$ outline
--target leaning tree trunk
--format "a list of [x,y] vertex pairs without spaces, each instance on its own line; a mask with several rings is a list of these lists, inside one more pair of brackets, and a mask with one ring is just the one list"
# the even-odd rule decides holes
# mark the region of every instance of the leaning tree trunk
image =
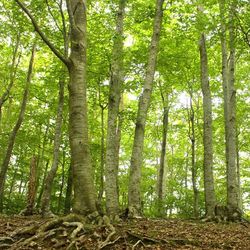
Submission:
[[166,170],[166,154],[167,138],[168,124],[169,110],[169,106],[168,95],[164,96],[163,90],[161,88],[161,94],[163,105],[163,111],[162,130],[162,135],[161,152],[160,163],[158,176],[157,185],[157,190],[158,208],[158,212],[159,216],[162,216],[164,212],[163,211],[163,200],[165,196],[166,188],[165,178],[166,174],[165,172]]
[[59,88],[58,105],[56,122],[55,129],[54,143],[52,167],[48,173],[45,181],[44,186],[43,192],[41,200],[41,208],[42,216],[48,216],[51,214],[50,207],[51,194],[53,182],[54,178],[55,178],[58,167],[59,155],[59,150],[61,142],[61,130],[63,118],[64,93],[65,79],[65,77],[63,73],[62,76],[60,80],[59,81]]
[[148,109],[149,107],[152,90],[157,58],[158,47],[160,38],[160,34],[162,22],[163,10],[163,4],[164,0],[156,0],[156,11],[155,15],[153,32],[149,54],[147,68],[144,82],[143,91],[142,95],[140,97],[138,107],[136,123],[132,153],[129,179],[128,198],[128,203],[130,214],[132,217],[138,214],[141,214],[140,183],[141,183],[141,169],[143,161],[143,149],[145,128]]
[[211,94],[208,76],[208,64],[206,46],[206,42],[204,33],[201,34],[199,47],[200,51],[201,80],[201,84],[203,96],[203,133],[204,155],[204,164],[203,162],[204,170],[204,187],[205,197],[206,217],[214,217],[214,211],[216,203],[214,187],[213,168],[213,151],[212,128],[212,103]]
[[72,166],[71,162],[68,170],[67,183],[67,184],[65,200],[64,209],[64,214],[68,214],[69,213],[71,209],[72,197],[73,178],[72,170]]
[[31,82],[31,78],[33,69],[34,58],[35,54],[35,45],[33,45],[32,54],[30,59],[26,82],[20,112],[18,118],[18,119],[10,135],[8,141],[8,145],[4,159],[1,167],[0,178],[0,212],[2,212],[3,208],[3,202],[4,190],[5,180],[8,168],[15,141],[16,136],[19,129],[20,128],[23,121],[27,103],[28,98],[29,88]]
[[235,1],[233,1],[230,6],[229,21],[229,50],[230,50],[228,74],[228,87],[227,91],[228,111],[228,120],[227,118],[228,126],[228,155],[227,178],[227,203],[229,210],[233,212],[228,216],[232,216],[235,210],[240,210],[239,197],[239,189],[237,181],[237,170],[236,157],[237,159],[236,150],[236,100],[235,79],[235,30],[234,16],[235,6]]
[[116,141],[117,134],[119,105],[121,96],[121,86],[123,79],[123,25],[125,6],[126,0],[119,0],[119,8],[117,17],[116,32],[114,43],[112,58],[111,69],[111,74],[109,95],[108,114],[107,140],[106,151],[106,157],[105,176],[106,180],[105,183],[106,205],[107,213],[111,216],[117,215],[119,210],[118,193],[118,170],[116,164],[117,153],[118,154],[120,153],[116,151],[117,145],[117,139]]

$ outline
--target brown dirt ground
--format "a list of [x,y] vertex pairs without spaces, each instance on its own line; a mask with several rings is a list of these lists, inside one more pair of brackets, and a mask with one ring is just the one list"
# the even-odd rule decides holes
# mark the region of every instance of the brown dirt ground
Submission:
[[[203,222],[173,219],[136,219],[124,221],[114,225],[115,231],[111,236],[111,229],[103,226],[94,226],[85,228],[78,233],[76,238],[71,239],[70,236],[75,227],[67,227],[60,225],[55,226],[58,230],[51,234],[47,233],[40,237],[34,237],[39,227],[48,221],[38,216],[25,217],[23,216],[0,216],[0,249],[35,249],[40,250],[49,249],[62,250],[85,249],[89,250],[102,249],[122,249],[126,250],[133,249],[153,249],[157,250],[166,249],[221,249],[250,250],[250,224],[235,223],[227,224],[218,224],[210,222],[202,223]],[[34,232],[26,233],[22,231],[24,228],[33,227],[35,228]],[[32,240],[24,245],[23,242],[27,239],[31,239],[33,236]],[[104,246],[105,239],[108,245]],[[107,240],[108,235],[112,237]]]

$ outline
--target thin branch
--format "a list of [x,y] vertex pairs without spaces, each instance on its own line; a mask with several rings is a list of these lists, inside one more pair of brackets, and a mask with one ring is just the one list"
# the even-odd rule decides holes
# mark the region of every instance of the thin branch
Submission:
[[30,12],[25,6],[23,3],[18,0],[15,0],[15,1],[28,16],[32,23],[36,32],[37,32],[45,43],[58,58],[67,66],[69,65],[69,60],[62,55],[48,39],[45,35],[41,30],[39,26],[33,16]]
[[63,33],[63,31],[60,27],[53,13],[50,5],[48,1],[49,0],[45,0],[48,10],[49,13],[53,19],[54,22],[58,30],[62,33]]

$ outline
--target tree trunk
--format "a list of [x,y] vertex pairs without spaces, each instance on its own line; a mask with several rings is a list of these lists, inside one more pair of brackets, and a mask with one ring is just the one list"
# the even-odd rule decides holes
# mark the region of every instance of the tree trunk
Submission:
[[84,215],[96,211],[96,194],[94,184],[88,139],[87,103],[86,90],[87,85],[86,80],[86,60],[87,38],[87,22],[86,18],[87,6],[86,0],[73,0],[67,1],[67,5],[70,18],[71,28],[71,50],[69,67],[69,74],[70,78],[69,87],[69,133],[72,162],[74,189],[74,197],[73,212]]
[[57,214],[59,214],[61,209],[62,200],[63,194],[63,190],[65,182],[65,155],[66,157],[65,147],[63,153],[62,167],[61,182],[59,195],[58,200],[57,210]]
[[227,169],[228,167],[228,160],[229,156],[228,151],[228,93],[227,95],[228,89],[228,69],[227,60],[228,56],[227,49],[226,32],[225,13],[225,2],[224,0],[220,0],[219,3],[220,10],[221,28],[221,37],[220,35],[221,43],[222,63],[222,72],[223,88],[224,108],[224,116],[225,136],[225,148],[226,164]]
[[63,73],[62,76],[60,80],[59,81],[59,88],[58,105],[56,122],[55,127],[55,135],[54,140],[53,157],[52,166],[46,178],[43,192],[41,202],[41,208],[42,216],[46,216],[51,214],[50,207],[51,194],[54,178],[55,178],[58,167],[59,155],[59,150],[61,142],[61,130],[63,118],[64,95],[65,76]]
[[3,204],[4,188],[6,175],[8,168],[11,156],[15,141],[16,136],[19,129],[20,128],[23,121],[26,108],[27,101],[28,99],[29,87],[31,82],[31,78],[33,69],[34,58],[35,54],[35,45],[33,45],[32,53],[29,64],[29,68],[28,70],[26,83],[24,91],[23,98],[20,111],[17,122],[16,123],[9,137],[8,141],[8,145],[4,159],[4,160],[1,167],[0,178],[0,212],[2,212],[3,208]]
[[118,192],[118,170],[115,159],[116,159],[119,152],[117,152],[117,134],[119,106],[121,95],[121,85],[123,81],[123,25],[125,6],[126,0],[119,0],[119,7],[116,24],[116,31],[113,48],[111,68],[111,74],[109,95],[108,112],[107,140],[106,151],[106,159],[105,174],[106,180],[105,184],[106,204],[107,213],[112,216],[118,214],[119,209]]
[[[8,99],[10,91],[13,86],[15,80],[17,69],[17,67],[19,63],[20,55],[18,59],[18,51],[20,43],[20,33],[18,33],[16,43],[14,48],[13,53],[12,61],[10,70],[9,83],[7,87],[5,92],[4,92],[0,98],[0,129],[1,127],[2,109],[2,107],[6,100]],[[0,131],[1,133],[1,129]]]
[[163,200],[165,196],[166,189],[166,185],[165,181],[166,173],[165,174],[166,168],[166,150],[168,125],[169,109],[168,95],[164,96],[163,92],[161,89],[161,93],[163,105],[163,111],[162,130],[162,136],[161,153],[159,171],[158,175],[157,188],[158,208],[158,212],[159,216],[162,216],[164,212],[163,209]]
[[22,214],[28,216],[26,215],[31,215],[34,213],[34,209],[37,187],[37,166],[38,168],[37,162],[37,158],[38,157],[34,156],[31,158],[30,167],[30,171],[28,188],[27,199],[27,204],[26,208],[20,213]]
[[96,191],[95,191],[89,147],[88,136],[87,103],[86,88],[87,88],[86,73],[87,28],[87,0],[66,0],[70,26],[70,43],[71,45],[70,56],[64,55],[53,45],[42,31],[35,19],[23,3],[18,0],[14,0],[28,16],[32,23],[36,31],[44,42],[51,50],[68,68],[70,78],[68,87],[69,91],[69,136],[71,152],[73,174],[74,186],[74,197],[73,212],[84,215],[96,211]]
[[64,209],[64,213],[67,214],[70,212],[71,206],[72,195],[73,179],[72,168],[72,164],[70,164],[70,166],[68,170],[68,174],[67,185],[65,201]]
[[160,34],[162,22],[163,10],[163,4],[164,0],[156,0],[156,8],[154,24],[153,32],[149,54],[147,68],[143,88],[143,92],[139,100],[134,139],[131,160],[130,173],[129,177],[128,200],[128,204],[131,216],[142,213],[141,208],[140,190],[141,176],[141,169],[143,161],[142,157],[143,151],[144,137],[146,121],[147,114],[150,102],[151,92],[152,94],[153,82],[156,66],[158,47],[160,38]]
[[212,103],[211,94],[208,76],[208,64],[206,48],[206,42],[204,33],[201,34],[199,47],[200,49],[200,54],[201,76],[201,84],[203,96],[203,133],[204,155],[204,160],[203,164],[204,168],[204,186],[205,198],[206,216],[214,217],[214,211],[216,203],[215,193],[214,189],[213,166],[213,150],[212,127]]
[[234,77],[235,71],[235,29],[234,12],[236,7],[235,5],[235,1],[233,1],[230,6],[229,19],[229,46],[230,54],[229,58],[228,79],[228,90],[227,88],[228,94],[227,98],[228,104],[228,120],[227,118],[228,124],[228,156],[227,179],[227,204],[230,212],[236,210],[240,208],[239,203],[239,189],[237,181],[236,146],[236,92],[234,84],[235,84],[235,75]]
[[194,217],[197,218],[199,217],[199,192],[197,186],[197,172],[195,148],[196,147],[195,128],[195,114],[193,106],[193,91],[191,87],[190,92],[190,103],[189,122],[189,136],[191,143],[191,165],[192,183],[194,196],[193,205],[194,213]]

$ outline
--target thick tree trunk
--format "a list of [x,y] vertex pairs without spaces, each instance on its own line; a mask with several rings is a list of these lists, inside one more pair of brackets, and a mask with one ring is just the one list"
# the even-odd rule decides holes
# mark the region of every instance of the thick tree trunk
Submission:
[[86,91],[87,86],[86,77],[86,60],[87,38],[87,22],[86,18],[87,6],[86,0],[68,0],[67,3],[71,26],[71,48],[70,61],[68,66],[70,79],[69,86],[69,133],[72,162],[74,189],[74,197],[73,212],[85,215],[96,211],[96,195],[93,177],[88,138],[87,102]]
[[68,88],[69,90],[69,136],[71,152],[73,174],[74,186],[74,199],[73,212],[84,215],[96,211],[96,194],[94,184],[90,155],[88,137],[87,104],[86,87],[87,89],[86,74],[87,27],[87,0],[66,0],[67,8],[69,16],[70,28],[70,39],[71,47],[70,56],[63,55],[49,40],[40,28],[38,24],[33,16],[21,1],[15,0],[17,3],[28,16],[37,32],[43,41],[60,60],[68,67],[70,80]]
[[204,155],[204,160],[203,164],[204,168],[204,186],[205,198],[206,216],[214,217],[214,211],[216,203],[214,187],[213,168],[213,150],[212,127],[212,103],[211,94],[208,76],[208,64],[206,48],[206,42],[204,33],[202,33],[199,46],[200,50],[201,79],[201,85],[203,96],[203,133]]
[[38,157],[34,156],[31,158],[30,167],[29,181],[28,188],[27,199],[27,203],[26,208],[20,213],[22,214],[28,216],[26,215],[31,215],[34,213],[34,209],[37,187],[37,171],[38,169],[37,158]]
[[119,106],[121,94],[121,85],[123,81],[123,25],[125,6],[126,0],[119,0],[119,7],[116,24],[116,33],[114,43],[112,56],[111,71],[110,88],[109,93],[108,116],[107,136],[106,155],[105,177],[106,177],[105,185],[106,203],[106,207],[108,215],[117,215],[119,210],[118,192],[118,170],[116,164],[116,160],[118,152],[117,151],[117,134],[118,120]]
[[33,69],[34,58],[35,54],[35,45],[34,45],[32,50],[32,54],[30,60],[26,83],[24,91],[23,98],[20,111],[17,122],[16,123],[9,137],[7,150],[1,167],[0,178],[0,212],[2,212],[3,208],[3,204],[4,188],[6,175],[8,168],[11,156],[15,141],[16,136],[19,129],[20,128],[23,121],[26,108],[27,101],[28,99],[29,87],[31,82],[31,78]]
[[157,184],[157,190],[158,208],[158,212],[159,216],[162,216],[164,212],[163,209],[163,200],[165,196],[166,190],[166,178],[165,180],[166,174],[166,156],[167,136],[168,126],[169,108],[168,95],[164,97],[164,93],[161,89],[161,93],[163,105],[163,111],[162,130],[162,134],[161,153],[159,169]]
[[153,32],[149,54],[147,67],[145,79],[144,81],[143,92],[139,100],[134,138],[131,160],[129,180],[128,200],[128,204],[131,216],[138,214],[141,214],[140,183],[141,185],[141,169],[143,161],[142,154],[143,156],[143,149],[145,128],[148,109],[149,107],[152,90],[157,58],[158,47],[160,38],[160,34],[162,22],[163,10],[163,4],[164,0],[156,0],[156,11],[155,15]]
[[64,95],[64,93],[65,77],[63,73],[62,76],[60,80],[59,81],[59,88],[58,105],[56,122],[55,127],[55,135],[54,140],[53,157],[52,166],[46,177],[44,188],[41,201],[41,208],[42,216],[46,216],[51,214],[50,208],[50,204],[51,194],[53,183],[54,178],[55,178],[58,167],[59,155],[59,150],[61,142],[61,130],[63,118]]

